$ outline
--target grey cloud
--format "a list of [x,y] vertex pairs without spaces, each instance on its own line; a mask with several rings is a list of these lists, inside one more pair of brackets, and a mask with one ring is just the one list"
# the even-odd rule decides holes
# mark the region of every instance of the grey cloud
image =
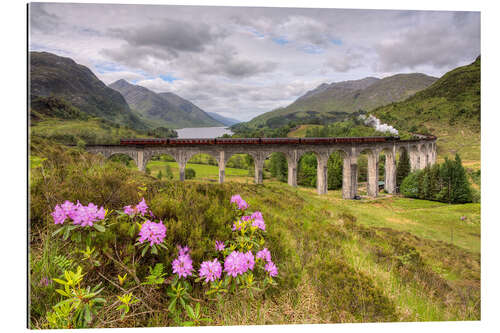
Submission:
[[32,31],[47,32],[52,31],[58,27],[60,23],[59,17],[56,15],[47,11],[44,4],[38,3],[31,3],[29,6],[30,28]]
[[[458,65],[473,61],[480,51],[480,13],[412,11],[236,7],[64,4],[31,4],[31,48],[49,50],[61,55],[70,56],[80,63],[89,66],[101,63],[110,63],[120,70],[95,73],[106,82],[120,78],[136,79],[152,90],[174,92],[205,109],[245,119],[290,103],[302,94],[324,82],[350,80],[370,76],[384,77],[388,72],[417,71],[438,77]],[[303,51],[305,46],[323,49],[321,54],[308,54]],[[165,82],[159,78],[167,73],[179,79],[173,82]],[[285,38],[289,43],[276,43],[272,38]],[[341,43],[332,43],[332,39],[341,40]]]
[[338,72],[346,72],[359,67],[363,66],[363,60],[364,58],[362,54],[357,52],[348,51],[344,53],[338,53],[332,56],[326,61],[325,65],[332,68]]
[[204,23],[198,24],[170,19],[166,19],[160,23],[145,26],[134,29],[119,29],[121,28],[110,29],[111,35],[126,40],[132,47],[143,47],[160,48],[170,53],[174,53],[179,51],[190,52],[200,52],[204,51],[207,45],[211,44],[227,35],[224,31]]
[[454,14],[451,21],[428,22],[424,20],[402,33],[396,33],[375,45],[374,49],[378,55],[379,61],[374,68],[378,70],[387,72],[400,70],[405,68],[414,69],[419,66],[428,65],[438,68],[449,68],[457,65],[464,61],[471,61],[480,54],[479,17],[478,13]]

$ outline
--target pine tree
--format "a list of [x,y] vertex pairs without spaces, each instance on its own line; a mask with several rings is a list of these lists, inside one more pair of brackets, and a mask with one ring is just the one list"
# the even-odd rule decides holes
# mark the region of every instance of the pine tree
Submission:
[[432,184],[430,168],[429,166],[426,166],[423,171],[422,180],[422,198],[427,200],[431,200],[431,192]]
[[454,174],[455,178],[453,180],[452,186],[453,190],[452,195],[452,202],[457,203],[461,203],[470,202],[472,199],[472,194],[469,182],[468,181],[466,171],[462,165],[461,160],[458,154],[455,155],[455,160],[453,163],[454,170]]
[[396,184],[398,188],[401,186],[403,180],[409,175],[410,171],[410,162],[408,154],[406,149],[403,149],[398,161],[396,173]]
[[430,169],[429,171],[430,175],[430,179],[429,200],[439,200],[438,196],[441,189],[440,170],[440,168],[438,164],[434,164]]

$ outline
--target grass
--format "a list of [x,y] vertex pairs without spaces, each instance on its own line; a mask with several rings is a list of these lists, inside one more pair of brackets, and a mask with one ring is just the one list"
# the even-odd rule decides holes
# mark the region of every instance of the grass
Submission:
[[313,128],[319,128],[324,127],[321,125],[308,124],[306,125],[301,125],[297,128],[289,132],[287,136],[290,137],[305,137],[308,129]]
[[[202,164],[188,163],[185,168],[191,168],[195,170],[196,174],[195,179],[200,180],[209,180],[218,181],[219,168],[217,166]],[[165,170],[167,165],[170,166],[175,179],[179,179],[179,167],[177,162],[155,161],[151,161],[146,165],[151,171],[151,175],[156,177],[161,170],[163,175],[165,175]],[[244,169],[230,168],[225,168],[225,178],[239,177],[243,177],[248,176],[248,170]]]
[[[212,325],[270,324],[399,321],[480,320],[480,204],[452,205],[383,195],[378,199],[342,200],[340,191],[331,191],[326,195],[318,196],[313,188],[295,187],[266,178],[263,185],[255,185],[244,169],[235,169],[225,184],[208,183],[205,179],[217,174],[217,167],[193,164],[199,178],[182,183],[177,181],[160,181],[112,162],[99,165],[97,156],[89,156],[74,150],[69,153],[44,151],[46,144],[42,143],[32,151],[34,155],[47,158],[31,175],[31,219],[31,325],[36,328],[44,327],[44,313],[60,299],[52,286],[45,288],[38,283],[43,276],[55,277],[56,267],[53,258],[61,254],[71,256],[70,243],[51,236],[54,226],[49,214],[55,204],[66,198],[73,201],[92,202],[115,210],[144,196],[157,216],[167,223],[168,244],[185,243],[192,248],[194,261],[198,262],[213,250],[213,239],[224,239],[230,228],[230,196],[237,193],[247,200],[252,210],[262,211],[266,224],[266,242],[279,269],[279,286],[253,298],[248,296],[226,297],[220,302],[204,301],[203,290],[196,290],[194,296],[201,299],[205,315],[213,319]],[[174,325],[165,311],[152,314],[141,304],[132,308],[131,317],[123,321],[113,314],[113,303],[119,290],[105,280],[103,296],[110,301],[95,327],[164,326]],[[101,257],[101,265],[96,271],[114,278],[121,270]],[[142,300],[156,299],[166,303],[164,290],[147,289],[150,294],[134,291]],[[85,279],[95,285],[101,278],[91,270]],[[150,167],[154,175],[155,167],[164,168],[166,162],[152,161]],[[174,251],[173,247],[164,259],[168,266]],[[139,269],[137,273],[142,281],[144,272]],[[52,165],[55,158],[61,161]]]
[[119,143],[120,138],[134,137],[141,138],[149,137],[141,134],[136,131],[123,127],[113,127],[98,118],[92,118],[88,120],[62,120],[54,119],[46,120],[32,124],[30,128],[31,136],[36,136],[57,141],[61,143],[75,145],[81,140],[86,144],[114,144]]

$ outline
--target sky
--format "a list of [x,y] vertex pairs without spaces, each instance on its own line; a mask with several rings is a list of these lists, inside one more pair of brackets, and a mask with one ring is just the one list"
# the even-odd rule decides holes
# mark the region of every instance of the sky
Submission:
[[172,92],[192,102],[204,110],[240,120],[247,121],[258,115],[289,104],[302,95],[320,84],[359,79],[370,76],[382,78],[399,73],[423,73],[437,77],[456,67],[471,63],[480,53],[480,12],[337,9],[239,7],[44,3],[31,3],[29,14],[29,49],[33,51],[45,51],[68,57],[90,68],[98,78],[107,84],[123,79],[156,92]]

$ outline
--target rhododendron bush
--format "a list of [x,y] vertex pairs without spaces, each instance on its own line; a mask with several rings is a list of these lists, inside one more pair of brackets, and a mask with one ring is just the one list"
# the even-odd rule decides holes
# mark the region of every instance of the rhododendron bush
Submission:
[[[166,242],[170,223],[157,218],[144,199],[126,206],[121,210],[107,210],[92,203],[85,204],[66,201],[55,206],[51,215],[56,228],[52,235],[72,244],[82,254],[77,271],[68,268],[64,270],[64,279],[55,276],[51,279],[65,288],[55,290],[63,297],[46,316],[50,328],[68,328],[93,327],[99,320],[100,309],[105,307],[107,311],[115,311],[120,314],[119,321],[131,317],[138,306],[151,312],[165,313],[178,325],[198,325],[211,322],[211,318],[205,317],[203,307],[210,302],[219,302],[228,297],[254,297],[276,283],[279,270],[266,246],[266,225],[262,213],[258,211],[250,212],[248,203],[239,195],[233,195],[231,201],[234,220],[227,222],[227,228],[231,230],[231,237],[224,239],[212,239],[213,248],[204,254],[202,260],[196,261],[191,257],[191,250],[187,245]],[[85,274],[99,277],[99,285],[85,287]],[[120,292],[112,300],[102,296],[102,291],[108,289]],[[110,272],[117,275],[111,277]]]

